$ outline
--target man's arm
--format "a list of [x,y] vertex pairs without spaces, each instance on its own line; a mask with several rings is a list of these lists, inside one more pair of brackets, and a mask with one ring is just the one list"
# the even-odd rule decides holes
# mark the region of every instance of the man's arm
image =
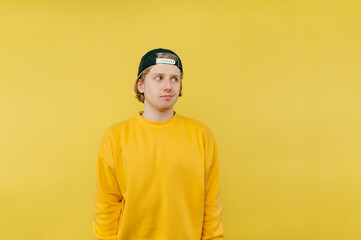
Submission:
[[204,214],[203,227],[202,236],[201,240],[223,240],[222,210],[220,195],[219,186],[219,177],[220,179],[219,171],[218,156],[217,149],[213,136],[210,140],[209,144],[206,148],[209,154],[210,166],[206,166],[205,175],[205,191]]
[[117,234],[120,218],[120,214],[122,210],[122,199],[123,201],[118,182],[115,176],[113,154],[114,154],[111,135],[106,133],[104,134],[100,145],[97,163],[97,181],[96,198],[93,221],[93,227],[98,240],[117,240]]

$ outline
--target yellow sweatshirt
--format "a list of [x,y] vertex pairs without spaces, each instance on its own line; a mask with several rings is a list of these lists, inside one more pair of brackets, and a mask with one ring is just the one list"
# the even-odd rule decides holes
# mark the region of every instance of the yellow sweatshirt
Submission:
[[136,116],[110,126],[103,135],[100,146],[97,163],[97,183],[96,200],[93,221],[94,230],[99,240],[209,240],[223,240],[222,211],[219,189],[219,169],[215,139],[208,127],[199,121],[184,117],[175,112],[171,119],[161,122],[150,121],[142,116],[142,110]]

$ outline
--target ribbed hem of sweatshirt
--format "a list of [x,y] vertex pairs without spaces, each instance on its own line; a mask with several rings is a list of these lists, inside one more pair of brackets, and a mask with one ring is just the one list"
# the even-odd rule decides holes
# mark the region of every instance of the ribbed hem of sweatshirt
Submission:
[[174,114],[173,114],[172,118],[168,119],[169,120],[159,122],[155,121],[152,121],[145,118],[141,115],[142,113],[143,115],[144,111],[138,111],[140,112],[136,115],[136,119],[142,123],[143,124],[153,127],[165,127],[170,125],[174,123],[178,117],[178,114],[177,116],[176,111],[173,111]]

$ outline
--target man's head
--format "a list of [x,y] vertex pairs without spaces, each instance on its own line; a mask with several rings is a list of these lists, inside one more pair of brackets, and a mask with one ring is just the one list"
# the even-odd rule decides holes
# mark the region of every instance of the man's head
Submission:
[[[152,100],[160,100],[153,98],[158,96],[162,101],[166,99],[168,104],[173,103],[172,105],[178,100],[178,96],[182,96],[182,86],[183,70],[181,61],[177,54],[170,50],[158,48],[147,52],[142,58],[139,66],[137,79],[134,85],[134,91],[138,100],[144,103],[145,99]],[[175,96],[168,98],[163,98],[162,96],[170,93]],[[167,82],[172,84],[167,85]],[[162,81],[163,85],[160,84]]]

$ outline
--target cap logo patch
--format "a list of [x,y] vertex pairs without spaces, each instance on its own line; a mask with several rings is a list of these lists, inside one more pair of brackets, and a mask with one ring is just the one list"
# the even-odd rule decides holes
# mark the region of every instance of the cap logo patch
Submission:
[[176,61],[172,59],[161,58],[157,58],[156,61],[157,65],[159,63],[171,64],[175,65]]

